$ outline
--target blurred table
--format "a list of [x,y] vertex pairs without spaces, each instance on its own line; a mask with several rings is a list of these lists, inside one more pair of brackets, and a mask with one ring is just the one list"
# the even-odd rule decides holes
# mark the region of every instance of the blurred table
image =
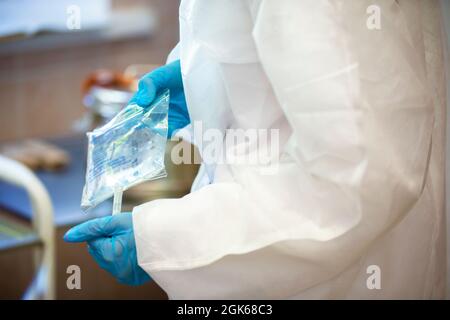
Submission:
[[[99,216],[109,215],[112,207],[111,202],[107,201],[88,213],[84,213],[80,208],[80,202],[85,176],[86,140],[84,135],[47,140],[65,150],[71,155],[71,164],[62,172],[37,172],[38,176],[48,190],[53,203],[56,229],[56,255],[57,299],[167,299],[164,291],[154,282],[150,282],[142,286],[134,287],[120,284],[110,275],[99,267],[89,255],[85,243],[75,244],[65,243],[62,239],[65,232],[74,224]],[[31,207],[25,191],[0,181],[0,299],[19,299],[29,284],[34,273],[33,264],[33,248],[40,244],[31,227]],[[70,290],[66,287],[67,269],[71,265],[78,265],[82,271],[82,290]]]
[[38,237],[34,232],[29,223],[29,222],[14,215],[4,210],[0,210],[0,251],[5,251],[10,250],[17,247],[24,247],[34,245],[40,245],[40,241]]
[[[37,175],[49,192],[52,201],[54,213],[55,226],[64,226],[76,224],[86,220],[110,214],[112,206],[111,201],[106,201],[85,214],[80,208],[81,197],[85,179],[86,147],[86,139],[84,135],[78,135],[76,136],[46,140],[49,142],[66,151],[70,156],[70,163],[64,170],[53,172],[37,171]],[[30,219],[32,214],[30,202],[25,191],[15,186],[0,181],[0,207],[5,210],[14,213],[27,219]]]

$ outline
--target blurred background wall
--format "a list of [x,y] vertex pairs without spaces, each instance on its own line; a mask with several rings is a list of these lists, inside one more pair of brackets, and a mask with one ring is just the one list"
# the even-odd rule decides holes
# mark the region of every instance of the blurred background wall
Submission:
[[86,76],[95,69],[103,68],[121,71],[130,64],[163,64],[170,49],[178,42],[178,12],[179,0],[112,0],[112,11],[125,10],[150,10],[157,21],[155,28],[146,35],[85,44],[74,46],[70,45],[70,38],[67,39],[67,48],[62,45],[57,48],[24,49],[20,48],[2,52],[1,48],[5,43],[0,42],[0,141],[30,137],[48,137],[66,135],[70,133],[76,120],[82,117],[84,109],[81,103],[81,85]]

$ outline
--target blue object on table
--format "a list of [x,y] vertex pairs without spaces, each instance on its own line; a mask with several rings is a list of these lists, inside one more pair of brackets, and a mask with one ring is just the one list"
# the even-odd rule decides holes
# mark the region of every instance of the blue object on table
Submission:
[[[86,138],[83,134],[78,136],[48,140],[51,143],[59,147],[69,153],[70,157],[70,163],[64,170],[55,172],[37,171],[37,175],[49,192],[53,207],[55,223],[57,226],[77,224],[86,220],[111,214],[112,204],[110,201],[106,201],[87,213],[83,212],[80,207],[81,197],[85,179],[86,149]],[[31,205],[26,191],[13,185],[0,181],[0,207],[26,218],[31,218],[32,212]]]

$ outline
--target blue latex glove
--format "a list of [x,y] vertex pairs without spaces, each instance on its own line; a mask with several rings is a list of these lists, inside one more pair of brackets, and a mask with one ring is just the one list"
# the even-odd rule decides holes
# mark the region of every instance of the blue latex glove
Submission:
[[115,215],[91,220],[74,227],[67,232],[64,236],[64,240],[68,242],[87,242],[89,252],[100,266],[119,280],[119,282],[130,285],[139,285],[144,283],[150,279],[149,275],[138,265],[136,248],[132,223],[132,217],[131,213],[121,213]]
[[142,107],[148,107],[159,93],[166,89],[170,89],[170,97],[168,117],[168,137],[170,138],[175,131],[184,127],[190,123],[190,120],[185,97],[181,73],[180,59],[164,66],[160,67],[145,75],[139,82],[138,90],[129,102],[131,103],[135,103]]

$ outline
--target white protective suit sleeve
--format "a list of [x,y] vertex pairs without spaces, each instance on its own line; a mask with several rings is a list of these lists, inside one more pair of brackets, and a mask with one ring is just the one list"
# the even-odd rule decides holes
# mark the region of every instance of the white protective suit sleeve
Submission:
[[383,26],[378,30],[369,29],[367,9],[374,1],[323,0],[261,1],[254,19],[253,38],[260,62],[292,132],[287,142],[283,143],[277,172],[270,175],[263,174],[254,166],[218,165],[214,183],[179,199],[166,199],[149,202],[134,209],[133,216],[139,263],[166,291],[171,298],[287,298],[335,276],[359,258],[375,239],[391,228],[405,216],[421,195],[426,177],[433,122],[433,101],[429,94],[421,27],[415,26],[424,2],[384,0],[375,1],[381,10]]

